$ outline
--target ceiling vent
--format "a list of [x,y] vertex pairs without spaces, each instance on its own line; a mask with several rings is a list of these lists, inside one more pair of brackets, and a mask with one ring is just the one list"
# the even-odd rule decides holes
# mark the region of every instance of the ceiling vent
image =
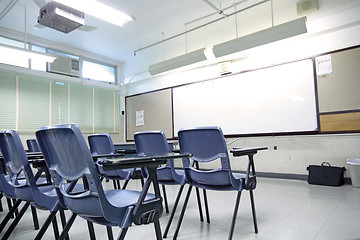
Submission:
[[297,3],[297,12],[299,16],[303,16],[309,13],[317,11],[319,9],[318,6],[318,1],[316,0],[303,0]]
[[40,14],[38,18],[38,23],[56,30],[60,31],[64,33],[68,33],[84,25],[85,23],[84,17],[84,13],[82,12],[67,6],[54,1],[50,2],[40,9]]

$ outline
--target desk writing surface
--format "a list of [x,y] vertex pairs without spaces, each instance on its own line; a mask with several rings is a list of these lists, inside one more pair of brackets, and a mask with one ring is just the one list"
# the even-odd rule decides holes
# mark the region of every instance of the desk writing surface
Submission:
[[255,154],[259,151],[264,150],[268,150],[268,147],[235,147],[229,151],[234,155],[234,157],[238,156],[251,155]]
[[185,157],[189,157],[192,155],[190,154],[176,154],[170,153],[165,155],[153,156],[132,157],[128,157],[113,159],[101,159],[97,162],[101,165],[102,165],[104,170],[110,170],[119,169],[130,168],[143,167],[149,165],[157,164],[160,165],[165,163],[169,159],[181,158]]

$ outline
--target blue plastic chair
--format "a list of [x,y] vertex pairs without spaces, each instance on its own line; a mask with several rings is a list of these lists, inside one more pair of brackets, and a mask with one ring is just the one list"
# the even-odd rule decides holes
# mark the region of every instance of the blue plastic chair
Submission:
[[[186,183],[185,175],[183,170],[176,170],[174,166],[174,159],[168,159],[166,165],[157,168],[157,175],[159,184],[161,184],[163,188],[163,193],[165,201],[165,207],[168,208],[165,185],[180,185],[180,187],[173,207],[169,220],[165,229],[163,237],[166,238],[174,216],[180,198],[184,187]],[[145,131],[141,132],[134,133],[134,139],[136,147],[137,152],[139,156],[149,156],[164,155],[172,152],[170,149],[168,142],[165,135],[162,131]],[[197,193],[200,217],[200,220],[203,221],[203,217],[201,207],[199,192]]]
[[[9,211],[3,219],[0,225],[0,232],[2,232],[6,225],[13,216],[14,213],[18,215],[18,208],[22,201],[23,200],[17,199],[17,198],[13,187],[10,180],[11,178],[9,174],[9,171],[6,171],[6,167],[5,163],[1,163],[0,168],[0,185],[1,195],[3,195],[6,197]],[[27,203],[21,208],[23,208],[27,209],[30,205]],[[38,225],[36,225],[34,229],[38,229]],[[37,217],[36,219],[36,224],[37,222]]]
[[[159,219],[162,213],[162,209],[161,198],[155,190],[155,195],[147,193],[149,184],[144,184],[148,187],[141,192],[137,191],[114,189],[105,191],[101,184],[100,177],[81,131],[75,124],[66,124],[47,127],[43,127],[36,132],[36,136],[43,153],[56,187],[59,198],[62,198],[64,203],[72,212],[89,221],[107,226],[118,226],[122,229],[118,238],[123,240],[128,229],[133,223],[138,225],[150,223],[154,223],[157,239],[162,239]],[[82,180],[84,188],[81,191],[72,189],[78,180]],[[151,217],[145,213],[151,213]],[[71,229],[66,226],[65,230]]]
[[[6,170],[6,166],[3,158],[0,163],[0,192],[1,194],[0,201],[3,196],[7,197],[6,198],[7,203],[8,207],[8,211],[9,210],[0,224],[0,233],[4,229],[9,220],[14,217],[13,214],[18,214],[18,208],[22,202],[23,201],[17,198],[15,193],[14,188],[11,184],[11,176],[9,175],[13,175],[9,169]],[[33,216],[34,229],[37,230],[39,229],[39,224],[37,214],[35,207],[31,206],[32,218]],[[27,202],[22,208],[20,212],[24,211],[28,208],[29,204]],[[21,177],[21,181],[25,181],[25,177],[23,176],[22,176],[19,178],[19,182]],[[38,179],[39,183],[40,181],[44,182],[45,181]],[[0,152],[2,155],[1,151]]]
[[[100,133],[98,134],[90,134],[88,137],[88,141],[90,149],[90,151],[92,155],[101,154],[116,154],[116,151],[112,140],[110,135],[107,133]],[[125,182],[123,186],[123,189],[125,189],[128,183],[131,178],[133,171],[133,169],[125,169],[108,171],[104,171],[102,166],[98,164],[97,163],[97,167],[99,171],[99,172],[102,176],[103,177],[108,180],[113,180],[115,190],[116,188],[120,189],[120,185],[119,181],[121,180],[125,180]]]
[[[34,239],[41,239],[51,222],[53,223],[54,233],[56,239],[59,235],[59,233],[55,214],[60,210],[62,223],[65,227],[65,217],[63,209],[58,200],[54,187],[51,183],[38,185],[37,182],[40,176],[38,172],[35,176],[29,163],[24,149],[20,139],[16,131],[12,130],[6,130],[1,132],[0,133],[0,145],[5,163],[10,173],[11,178],[9,182],[13,188],[15,195],[19,200],[26,201],[26,204],[16,217],[5,233],[2,239],[7,239],[10,235],[30,204],[38,209],[51,211],[49,215]],[[3,179],[1,183],[5,183]],[[23,175],[25,179],[22,178]]]
[[27,139],[26,141],[29,153],[30,152],[41,152],[40,148],[36,139]]
[[[222,131],[219,127],[198,127],[200,128],[185,129],[181,129],[178,133],[179,144],[181,153],[192,153],[192,158],[183,158],[183,163],[186,179],[190,186],[184,203],[175,234],[173,239],[177,238],[190,195],[193,186],[205,189],[221,191],[237,191],[237,196],[230,229],[228,239],[232,239],[235,224],[240,200],[242,190],[245,189],[245,175],[241,174],[233,173],[231,169],[228,153],[224,137]],[[191,160],[192,160],[196,163],[207,163],[217,160],[221,162],[221,168],[210,170],[202,170],[194,166]],[[252,207],[255,232],[257,233],[257,225],[256,221],[255,208]]]

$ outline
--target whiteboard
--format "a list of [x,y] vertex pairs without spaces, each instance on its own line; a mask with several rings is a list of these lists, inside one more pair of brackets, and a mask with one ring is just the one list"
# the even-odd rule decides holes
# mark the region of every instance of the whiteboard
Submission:
[[259,134],[316,131],[318,127],[313,63],[311,59],[300,61],[229,76],[199,83],[191,84],[174,88],[173,93],[174,136],[177,136],[178,129],[204,126],[220,126],[226,135],[239,134]]

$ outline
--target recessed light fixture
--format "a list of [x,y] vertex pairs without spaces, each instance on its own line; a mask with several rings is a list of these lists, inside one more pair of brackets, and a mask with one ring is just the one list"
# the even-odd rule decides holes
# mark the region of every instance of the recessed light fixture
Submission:
[[55,1],[88,14],[100,19],[119,26],[121,27],[126,23],[134,19],[134,18],[127,14],[121,11],[117,10],[97,1],[93,0],[55,0]]

